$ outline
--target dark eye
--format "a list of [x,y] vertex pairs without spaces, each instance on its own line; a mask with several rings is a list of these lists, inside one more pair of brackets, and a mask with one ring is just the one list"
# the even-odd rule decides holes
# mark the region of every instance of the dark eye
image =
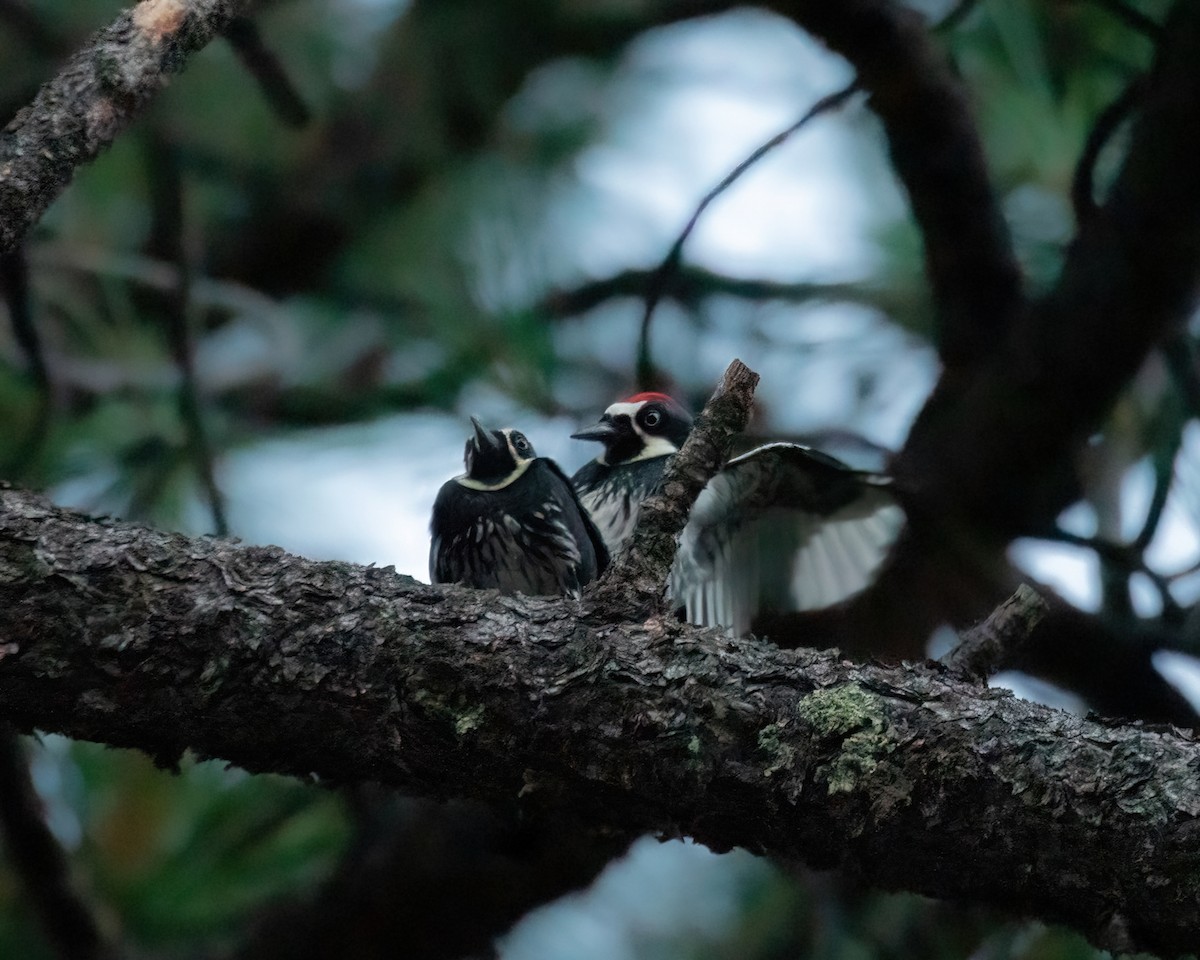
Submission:
[[651,410],[645,414],[644,419],[645,426],[652,427],[658,426],[662,419],[662,414],[655,410]]
[[521,434],[518,433],[513,435],[513,445],[516,450],[521,453],[526,453],[529,449],[529,443],[525,437]]

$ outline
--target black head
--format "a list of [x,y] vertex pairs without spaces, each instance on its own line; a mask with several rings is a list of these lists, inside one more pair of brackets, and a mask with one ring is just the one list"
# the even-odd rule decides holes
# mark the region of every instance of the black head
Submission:
[[692,418],[683,407],[667,395],[659,393],[640,393],[610,406],[597,424],[589,429],[572,434],[572,438],[598,441],[604,444],[605,450],[601,460],[612,465],[673,454],[684,444],[692,425]]
[[471,420],[475,433],[467,440],[464,451],[465,479],[481,486],[496,488],[506,485],[516,479],[536,456],[531,443],[520,431],[510,429],[487,431],[473,416]]

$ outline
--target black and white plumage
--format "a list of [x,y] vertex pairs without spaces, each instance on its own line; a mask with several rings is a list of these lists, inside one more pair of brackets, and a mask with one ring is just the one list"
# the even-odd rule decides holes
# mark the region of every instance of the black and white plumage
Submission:
[[602,538],[580,505],[568,479],[554,461],[537,457],[527,437],[513,429],[487,431],[473,417],[474,434],[468,439],[464,453],[465,473],[444,483],[434,503],[431,525],[430,576],[432,583],[462,583],[474,587],[536,595],[576,594],[605,568],[609,557]]
[[571,481],[583,505],[600,531],[611,555],[616,556],[626,547],[635,527],[641,503],[659,489],[669,456],[677,452],[691,430],[692,418],[677,402],[662,393],[642,393],[610,406],[595,426],[571,435],[576,439],[599,441],[605,447],[601,455],[578,469]]
[[[886,476],[854,470],[832,457],[798,444],[778,443],[763,446],[730,461],[705,487],[688,517],[668,586],[690,622],[746,633],[757,615],[826,608],[849,598],[873,583],[906,519]],[[609,407],[598,425],[573,436],[604,442],[606,452],[576,473],[572,481],[614,556],[627,545],[643,500],[658,491],[669,457],[678,450],[691,427],[691,417],[674,401],[662,394],[640,394]]]

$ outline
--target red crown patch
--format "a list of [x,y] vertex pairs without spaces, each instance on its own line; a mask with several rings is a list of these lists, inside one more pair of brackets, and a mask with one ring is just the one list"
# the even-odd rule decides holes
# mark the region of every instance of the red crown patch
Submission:
[[677,406],[676,402],[672,398],[665,394],[657,392],[644,392],[633,395],[621,402],[630,403],[638,403],[648,401],[655,401],[664,403],[673,406]]

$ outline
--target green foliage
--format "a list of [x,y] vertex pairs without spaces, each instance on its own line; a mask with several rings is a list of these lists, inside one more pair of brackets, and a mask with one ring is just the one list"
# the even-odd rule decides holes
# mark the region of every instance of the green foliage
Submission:
[[[215,762],[199,763],[186,758],[178,775],[165,774],[139,753],[50,738],[45,747],[36,748],[34,771],[48,804],[50,820],[73,853],[78,874],[106,917],[119,919],[121,935],[131,946],[157,950],[188,948],[230,939],[266,900],[293,895],[315,884],[329,871],[346,845],[350,827],[339,795],[277,776],[251,776]],[[7,927],[17,943],[34,943],[15,882],[8,873],[0,873],[0,938]],[[6,955],[39,957],[38,949],[30,946],[28,953]]]
[[[679,211],[637,210],[609,250],[577,249],[578,237],[630,201],[586,172],[598,155],[630,147],[622,122],[681,78],[629,68],[628,41],[645,36],[638,4],[424,0],[374,4],[294,0],[268,5],[258,23],[317,119],[302,131],[281,124],[229,46],[217,42],[193,59],[146,116],[74,180],[27,245],[35,323],[52,371],[50,393],[39,392],[17,337],[0,321],[0,478],[63,492],[88,509],[179,527],[197,498],[197,469],[179,409],[179,374],[166,334],[175,269],[151,243],[164,215],[152,202],[163,181],[161,143],[169,144],[184,186],[183,231],[198,385],[205,424],[217,457],[299,426],[338,425],[426,407],[450,411],[481,385],[525,409],[583,417],[595,391],[627,386],[637,308],[627,291],[582,318],[557,316],[549,295],[623,269],[644,268],[664,251],[649,243]],[[267,903],[313,886],[346,848],[352,828],[337,794],[274,777],[255,777],[188,760],[179,776],[158,771],[141,755],[52,739],[36,763],[52,818],[103,912],[136,949],[179,952],[231,939]],[[1068,193],[1081,149],[1096,116],[1150,60],[1152,45],[1096,4],[1074,0],[984,0],[944,41],[968,85],[1020,258],[1037,290],[1053,279],[1074,226]],[[689,931],[643,944],[643,957],[991,958],[1077,960],[1099,956],[1075,937],[899,896],[865,895],[816,876],[798,885],[757,863],[738,873],[739,915],[718,943]],[[682,393],[708,390],[707,355],[748,344],[789,363],[784,399],[816,369],[828,336],[801,333],[794,300],[761,306],[730,283],[660,312],[658,335],[683,357],[671,370]],[[933,327],[919,234],[895,195],[873,122],[853,114],[835,119],[853,138],[863,194],[889,199],[871,225],[875,258],[840,292],[927,346]],[[121,5],[97,0],[41,0],[34,7],[45,37],[0,22],[0,106],[10,116],[89,33],[113,17]],[[1168,478],[1186,412],[1173,394],[1109,427]],[[10,871],[0,869],[0,956],[49,957]],[[829,789],[852,789],[855,777],[874,765],[868,716],[842,728],[855,752],[829,775]],[[897,358],[888,347],[866,373],[846,362],[870,392]],[[1119,134],[1097,164],[1097,194],[1102,197],[1121,152]],[[636,176],[667,183],[679,168],[647,154]],[[732,258],[713,275],[739,281],[744,268]],[[822,280],[797,263],[785,279]],[[676,70],[694,80],[705,65],[688,62]],[[1166,0],[1134,4],[1158,18]],[[796,115],[809,105],[793,83]],[[768,727],[759,747],[779,748]]]

